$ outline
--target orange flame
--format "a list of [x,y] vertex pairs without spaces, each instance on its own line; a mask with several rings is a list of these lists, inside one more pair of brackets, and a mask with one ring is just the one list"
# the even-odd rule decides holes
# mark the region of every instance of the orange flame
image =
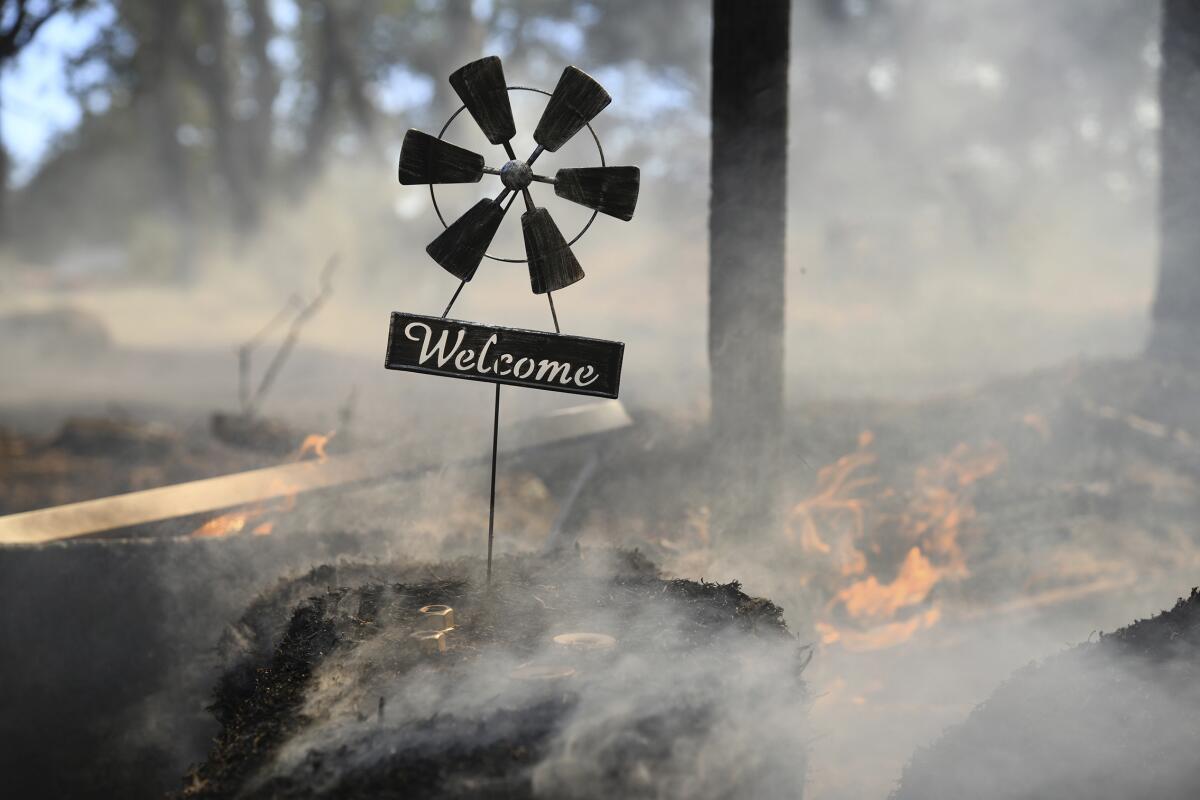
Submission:
[[[887,488],[868,493],[879,482],[872,472],[878,457],[869,449],[875,440],[868,431],[860,436],[857,449],[820,470],[814,495],[793,506],[788,533],[808,555],[831,560],[835,570],[823,619],[816,624],[822,641],[855,650],[879,649],[894,646],[938,622],[942,613],[933,597],[934,588],[944,580],[958,580],[970,575],[959,540],[976,515],[969,487],[998,470],[1007,459],[1003,447],[991,442],[975,448],[962,442],[946,455],[916,467],[911,490],[899,493]],[[882,569],[895,576],[885,580],[877,572]]]
[[887,620],[896,614],[900,609],[923,602],[941,578],[940,572],[922,553],[919,547],[914,546],[909,551],[895,579],[884,585],[873,574],[839,591],[836,597],[851,617]]
[[[792,508],[788,530],[793,539],[798,537],[801,548],[806,552],[830,555],[835,559],[842,575],[860,575],[866,568],[865,555],[854,546],[863,536],[866,501],[856,494],[876,483],[875,477],[862,477],[857,474],[874,464],[877,456],[865,449],[873,442],[873,435],[867,430],[859,436],[859,449],[822,468],[818,471],[817,490],[813,495]],[[837,551],[820,535],[823,526],[839,545]]]
[[254,514],[250,511],[236,511],[220,515],[206,521],[192,532],[190,536],[198,538],[219,538],[240,533]]
[[[277,479],[269,487],[272,493],[277,495],[277,499],[240,508],[211,518],[192,531],[189,536],[199,538],[220,538],[240,534],[247,529],[250,523],[264,516],[274,516],[290,512],[296,507],[298,490]],[[254,536],[269,536],[274,531],[275,521],[268,519],[257,524],[250,530]]]
[[336,434],[336,429],[326,434],[309,434],[303,441],[296,455],[294,460],[299,461],[304,460],[306,456],[313,455],[318,463],[324,463],[328,457],[326,450],[328,443]]

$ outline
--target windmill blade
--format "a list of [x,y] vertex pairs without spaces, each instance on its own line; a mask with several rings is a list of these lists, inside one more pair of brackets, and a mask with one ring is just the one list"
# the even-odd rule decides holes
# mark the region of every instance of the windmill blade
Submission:
[[633,217],[638,197],[640,182],[640,169],[632,166],[613,166],[611,167],[569,168],[557,170],[555,181],[555,192],[558,196],[616,218],[627,221]]
[[545,208],[534,208],[522,214],[522,224],[532,290],[536,294],[557,291],[582,279],[584,273],[562,234]]
[[471,281],[508,208],[495,200],[486,198],[480,201],[449,226],[427,246],[426,251],[437,263],[460,280]]
[[450,83],[482,131],[492,144],[501,144],[509,141],[515,134],[515,126],[501,61],[497,56],[489,56],[470,63],[455,71],[449,78]]
[[483,175],[484,159],[481,155],[436,138],[419,130],[411,129],[405,135],[400,156],[398,172],[401,185],[468,183],[478,182]]
[[582,71],[573,66],[568,66],[564,70],[539,122],[534,134],[534,140],[547,151],[555,152],[611,102],[611,97],[598,82]]

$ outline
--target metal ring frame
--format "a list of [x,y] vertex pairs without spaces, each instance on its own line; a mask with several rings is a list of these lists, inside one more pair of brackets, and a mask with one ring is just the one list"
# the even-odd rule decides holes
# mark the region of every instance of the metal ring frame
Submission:
[[[587,231],[598,215],[598,211],[594,210],[592,215],[582,228],[567,244],[568,248],[575,244]],[[431,198],[436,214],[444,228],[448,227],[440,209],[436,196],[434,184],[430,183],[429,187]],[[453,113],[440,130],[437,138],[441,140],[449,127],[454,121],[466,108],[465,103]],[[606,166],[605,156],[599,139],[590,123],[585,123],[596,145],[600,158],[601,166]],[[521,86],[507,86],[507,91],[528,91],[550,96],[551,93],[537,88]],[[485,253],[484,257],[495,261],[509,263],[528,263],[528,258],[518,259],[498,257]]]

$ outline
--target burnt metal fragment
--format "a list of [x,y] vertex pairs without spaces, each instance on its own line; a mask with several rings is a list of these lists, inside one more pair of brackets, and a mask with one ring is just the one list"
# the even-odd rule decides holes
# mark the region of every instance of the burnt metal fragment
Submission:
[[420,609],[421,624],[426,630],[437,631],[445,631],[455,628],[454,610],[448,605],[428,605]]
[[434,655],[445,654],[447,647],[447,643],[445,631],[419,631],[411,634],[411,638],[417,643],[423,653]]

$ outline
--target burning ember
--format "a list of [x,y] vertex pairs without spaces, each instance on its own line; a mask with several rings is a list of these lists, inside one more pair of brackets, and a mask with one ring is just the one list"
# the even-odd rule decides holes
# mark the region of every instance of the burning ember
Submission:
[[190,535],[199,538],[218,538],[241,533],[254,515],[252,511],[238,511],[224,514],[210,519],[193,531]]
[[[297,491],[281,485],[279,489],[281,497],[277,500],[246,507],[211,518],[194,530],[189,536],[199,538],[220,538],[242,533],[254,521],[264,517],[290,512],[295,508]],[[274,531],[275,520],[267,519],[249,528],[253,534],[262,536],[269,535]]]
[[[275,520],[266,519],[251,527],[251,523],[264,517],[269,517],[292,511],[296,504],[297,491],[291,487],[281,485],[276,487],[281,497],[277,500],[237,509],[209,519],[191,532],[190,536],[200,538],[219,538],[240,534],[248,528],[253,535],[265,536],[274,532]],[[326,448],[337,432],[333,430],[327,434],[308,434],[291,460],[296,462],[310,460],[318,464],[325,463],[328,458]]]
[[970,575],[959,541],[975,517],[971,486],[995,472],[1007,461],[1005,449],[993,442],[974,447],[962,442],[947,454],[913,469],[911,489],[900,492],[881,483],[877,473],[877,457],[871,448],[875,437],[868,431],[860,435],[857,449],[819,470],[816,492],[792,508],[787,532],[806,554],[823,562],[810,579],[822,581],[826,602],[822,619],[814,623],[825,644],[838,643],[851,650],[872,650],[894,646],[938,622],[942,612],[931,596],[935,587],[944,581],[958,581]]
[[326,448],[328,444],[336,434],[336,430],[325,434],[309,434],[303,441],[294,459],[296,461],[301,461],[311,455],[319,463],[324,463],[328,458]]

